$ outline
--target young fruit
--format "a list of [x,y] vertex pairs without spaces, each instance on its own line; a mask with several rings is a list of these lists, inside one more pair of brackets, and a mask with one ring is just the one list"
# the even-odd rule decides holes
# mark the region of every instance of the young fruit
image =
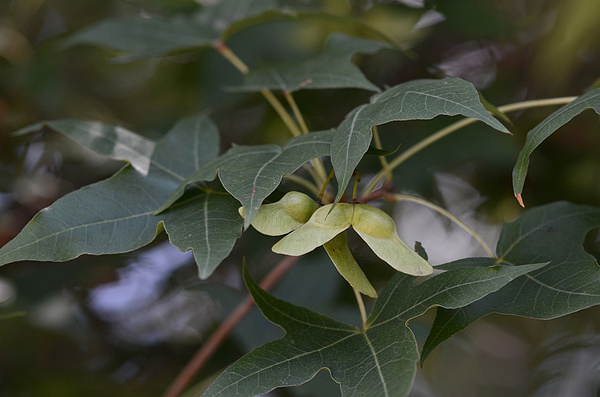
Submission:
[[[262,234],[274,236],[286,234],[299,228],[307,222],[318,208],[318,204],[305,194],[298,192],[288,192],[282,199],[277,202],[270,204],[261,205],[252,223],[253,227]],[[348,247],[347,234],[336,232],[337,236],[332,237],[329,241],[322,244],[339,273],[348,281],[351,286],[367,296],[377,298],[377,293],[352,255]],[[245,215],[244,208],[240,207],[238,211],[243,218]],[[338,220],[342,224],[348,223],[346,218]],[[328,217],[329,223],[334,222],[335,217]]]
[[363,204],[351,204],[341,203],[332,208],[333,204],[326,205],[315,211],[307,223],[285,237],[273,246],[273,251],[277,253],[295,256],[303,255],[328,242],[351,226],[371,248],[377,256],[399,271],[407,274],[421,276],[431,274],[433,270],[430,264],[404,243],[398,236],[395,223],[391,217],[383,211],[375,207]]
[[[277,236],[285,234],[297,229],[307,222],[311,216],[318,208],[318,204],[304,193],[291,191],[287,193],[278,201],[274,203],[261,205],[251,224],[258,231],[263,234],[271,236]],[[238,211],[242,217],[245,217],[244,207],[240,207]]]
[[377,293],[352,255],[348,246],[347,232],[342,232],[326,243],[323,246],[338,271],[353,288],[364,294],[373,298],[377,298]]

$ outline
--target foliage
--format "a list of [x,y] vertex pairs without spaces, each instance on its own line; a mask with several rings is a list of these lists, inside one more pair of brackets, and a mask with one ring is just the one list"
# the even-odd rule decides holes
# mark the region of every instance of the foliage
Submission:
[[[228,257],[240,264],[238,249],[249,257],[243,271],[244,284],[266,319],[283,329],[286,335],[252,349],[195,394],[206,396],[255,396],[278,388],[304,385],[324,368],[345,396],[408,396],[418,367],[440,343],[489,313],[498,313],[537,319],[554,319],[600,304],[600,266],[584,244],[590,231],[600,226],[600,207],[559,201],[529,208],[503,227],[494,253],[475,231],[444,208],[416,195],[395,194],[410,189],[408,180],[428,167],[399,168],[411,157],[446,136],[476,122],[477,138],[514,140],[506,126],[517,132],[521,126],[507,117],[508,112],[535,107],[564,105],[546,118],[537,118],[527,135],[513,169],[513,190],[520,204],[531,156],[541,143],[587,108],[600,114],[600,87],[576,97],[532,100],[497,107],[484,99],[473,83],[455,76],[420,76],[392,84],[373,80],[359,60],[410,53],[360,15],[335,15],[323,9],[280,4],[273,0],[222,0],[203,7],[187,4],[184,11],[108,17],[61,37],[52,52],[91,51],[88,45],[98,46],[120,62],[118,66],[185,62],[195,56],[204,57],[208,49],[230,63],[243,76],[223,82],[225,93],[248,99],[259,93],[273,109],[279,121],[253,122],[253,113],[235,112],[232,107],[253,108],[253,102],[222,105],[215,99],[216,112],[198,111],[212,107],[211,97],[191,115],[180,112],[174,125],[158,139],[151,138],[156,128],[127,128],[98,111],[97,120],[83,116],[40,117],[11,135],[12,142],[36,142],[38,130],[53,131],[86,148],[99,157],[126,163],[110,177],[69,192],[37,213],[16,236],[0,248],[0,267],[20,261],[66,262],[82,256],[130,253],[161,239],[163,229],[170,243],[183,252],[192,250],[200,280],[223,280]],[[359,326],[321,307],[311,308],[268,294],[251,277],[276,254],[307,257],[306,262],[319,262],[318,256],[309,253],[322,245],[338,273],[349,283],[342,286],[355,294],[363,325]],[[484,258],[464,253],[459,260],[439,264],[429,260],[428,246],[399,236],[402,221],[388,204],[404,200],[426,205],[469,232],[491,256]],[[275,22],[293,25],[317,21],[325,26],[313,54],[267,63],[242,61],[245,47],[228,46]],[[391,148],[412,139],[403,133],[388,134],[394,127],[409,129],[419,125],[443,127],[426,138],[417,133],[412,146],[398,154],[382,149],[382,137]],[[331,109],[315,109],[308,100],[296,102],[304,94],[324,95],[333,90],[351,93],[349,101],[331,101]],[[434,307],[439,307],[430,333],[419,355],[417,339],[426,339],[408,325]],[[323,128],[314,128],[316,115],[337,112],[346,117],[328,119]],[[502,148],[476,145],[475,151],[489,157]],[[245,131],[236,137],[244,144],[234,144],[227,126]],[[370,247],[375,255],[363,253],[354,232]],[[249,230],[251,226],[265,236],[284,236],[276,243]],[[316,288],[309,301],[318,302],[324,288]],[[13,310],[0,316],[0,322],[13,321]],[[464,116],[452,124],[437,116]],[[443,153],[458,152],[463,147],[446,145]],[[516,211],[503,209],[500,218],[515,217]],[[393,270],[374,272],[383,260]],[[367,311],[361,294],[375,299]],[[264,129],[267,133],[259,139],[248,139]],[[440,156],[432,156],[423,162],[434,164]],[[306,290],[308,281],[298,278],[298,284]],[[363,186],[360,175],[371,183]]]

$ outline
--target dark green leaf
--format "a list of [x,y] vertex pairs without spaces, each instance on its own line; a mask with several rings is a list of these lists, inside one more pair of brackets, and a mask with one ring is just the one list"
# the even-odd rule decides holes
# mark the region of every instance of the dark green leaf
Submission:
[[327,42],[322,52],[310,59],[301,62],[276,66],[271,66],[251,71],[244,79],[243,84],[232,89],[240,91],[259,91],[263,89],[280,90],[286,92],[292,92],[304,89],[349,88],[357,88],[375,91],[379,91],[378,87],[371,83],[352,62],[353,55],[357,53],[374,53],[389,45],[382,43],[356,37],[339,34],[333,34]]
[[[237,212],[235,201],[225,195],[205,194],[196,195],[194,200],[187,200],[160,217],[153,215],[164,200],[191,174],[218,154],[219,140],[216,128],[205,115],[183,119],[156,145],[147,176],[143,176],[128,165],[111,178],[70,193],[36,215],[17,237],[0,249],[0,265],[21,260],[64,261],[86,254],[103,254],[127,252],[148,244],[155,238],[159,222],[164,221],[174,244],[182,249],[194,248],[201,275],[206,277],[230,250],[236,237],[240,234],[242,221]],[[220,228],[218,232],[214,233],[217,221]]]
[[146,176],[148,172],[156,143],[140,135],[118,126],[111,125],[96,121],[80,120],[66,120],[42,121],[31,125],[12,133],[16,136],[30,133],[46,127],[61,133],[79,143],[90,148],[100,154],[115,159],[129,161],[133,167]]
[[198,266],[200,278],[204,279],[210,276],[223,259],[227,257],[231,251],[237,238],[241,237],[243,220],[238,213],[239,203],[228,194],[216,192],[199,194],[194,192],[173,206],[167,211],[161,214],[158,218],[164,221],[166,231],[172,244],[183,251],[193,250],[195,260]]
[[124,17],[104,20],[69,37],[64,43],[68,46],[78,44],[92,44],[106,48],[129,53],[123,60],[129,60],[162,55],[178,51],[188,50],[214,44],[219,41],[222,32],[228,29],[231,24],[247,17],[262,13],[276,5],[273,0],[222,0],[211,6],[207,6],[194,16],[154,17],[150,18],[132,17]]
[[417,346],[413,334],[407,326],[409,320],[422,314],[430,307],[439,305],[452,308],[463,306],[488,294],[528,271],[537,269],[542,265],[530,265],[525,267],[501,266],[452,270],[417,284],[417,278],[398,273],[382,292],[368,320],[364,330],[345,324],[275,298],[263,291],[245,274],[246,283],[258,306],[269,320],[282,327],[287,332],[283,338],[259,347],[243,357],[223,372],[205,393],[205,397],[225,396],[232,397],[252,396],[269,392],[277,387],[299,385],[309,380],[323,368],[328,368],[334,380],[340,384],[343,396],[406,396],[410,389],[416,369],[415,365],[418,358]]
[[513,126],[513,122],[512,121],[508,116],[507,114],[502,111],[497,107],[494,104],[490,103],[480,92],[479,97],[479,98],[482,104],[485,108],[487,110],[493,115],[507,124],[511,126]]
[[252,16],[242,19],[232,24],[222,35],[222,40],[225,40],[237,32],[254,25],[283,20],[315,22],[319,22],[330,25],[335,25],[335,30],[341,32],[346,32],[352,34],[359,34],[365,37],[393,44],[393,40],[386,36],[383,32],[352,16],[330,14],[318,11],[302,11],[298,12],[288,8],[283,8],[279,9],[274,9]]
[[129,54],[121,60],[131,60],[168,54],[175,51],[188,50],[210,45],[218,39],[218,33],[209,26],[198,24],[193,18],[180,16],[168,18],[158,17],[149,18],[133,17],[122,17],[104,20],[73,35],[64,41],[65,46],[81,44],[90,44]]
[[596,113],[600,114],[600,88],[596,88],[556,111],[539,124],[527,134],[526,142],[519,155],[513,171],[513,190],[518,199],[522,203],[521,197],[529,163],[529,157],[536,148],[547,138],[559,128],[586,109],[593,109]]
[[[600,303],[600,267],[595,258],[583,249],[583,241],[586,234],[590,229],[600,226],[600,208],[582,206],[560,202],[533,209],[527,212],[516,221],[505,225],[498,243],[497,252],[501,261],[515,265],[520,265],[533,262],[551,262],[545,268],[522,277],[498,291],[477,302],[457,310],[447,310],[439,309],[432,331],[424,347],[422,361],[440,343],[479,318],[491,313],[509,314],[539,319],[550,319],[565,315]],[[450,269],[466,266],[488,266],[492,259],[482,259],[477,260],[459,261],[443,266]]]
[[241,202],[245,210],[245,227],[249,226],[263,200],[276,189],[284,175],[293,173],[303,164],[312,159],[328,155],[333,131],[322,131],[296,137],[288,141],[283,148],[275,145],[247,146],[235,146],[220,157],[202,167],[185,181],[161,207],[159,211],[166,209],[182,195],[187,185],[196,182],[213,180],[218,172],[219,177],[225,189]]
[[390,150],[378,149],[372,146],[369,147],[365,154],[365,155],[380,156],[387,156],[395,153],[399,150],[400,146],[399,144],[394,150]]
[[504,132],[508,132],[504,126],[490,115],[482,105],[477,92],[471,84],[458,78],[447,78],[439,80],[416,80],[398,85],[372,97],[371,103],[363,105],[353,110],[337,129],[332,142],[331,157],[339,187],[336,198],[336,203],[341,198],[352,176],[354,170],[368,149],[372,138],[372,127],[393,121],[420,119],[430,119],[439,115],[462,115],[480,120],[498,130]]

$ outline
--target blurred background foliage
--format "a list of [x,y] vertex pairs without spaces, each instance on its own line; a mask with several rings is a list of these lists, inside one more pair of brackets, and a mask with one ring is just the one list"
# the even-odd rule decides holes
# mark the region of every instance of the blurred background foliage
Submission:
[[[55,134],[47,132],[13,139],[10,132],[41,119],[88,118],[118,124],[156,140],[180,117],[208,110],[222,132],[222,149],[237,144],[282,143],[289,137],[283,125],[260,95],[229,92],[226,88],[241,81],[240,74],[211,48],[129,63],[114,62],[116,53],[89,46],[63,47],[60,42],[71,33],[105,18],[126,15],[169,15],[194,12],[209,0],[109,0],[76,2],[64,0],[1,0],[0,5],[0,246],[13,238],[36,212],[70,191],[110,176],[121,164],[100,157]],[[256,278],[265,273],[280,259],[269,251],[274,241],[249,229],[211,279],[200,283],[191,257],[169,246],[163,234],[149,247],[131,254],[81,258],[65,263],[18,263],[0,268],[0,394],[4,396],[159,396],[203,341],[245,294],[239,272],[244,255]],[[381,31],[400,48],[354,59],[369,79],[382,88],[417,78],[456,76],[470,81],[495,105],[525,100],[582,94],[600,78],[600,3],[587,0],[509,0],[498,2],[479,0],[342,0],[304,1],[280,1],[280,5],[296,10],[319,10],[330,14],[353,17]],[[439,347],[418,374],[413,396],[600,396],[600,310],[594,308],[548,322],[497,316],[486,317]],[[451,210],[494,245],[502,222],[514,219],[522,212],[511,194],[511,171],[526,132],[554,110],[547,108],[511,113],[514,136],[505,136],[477,123],[418,154],[394,172],[398,191],[416,193]],[[600,138],[597,115],[586,111],[547,140],[533,156],[525,191],[526,203],[529,207],[557,200],[600,206]],[[318,51],[331,32],[355,33],[352,26],[317,19],[274,21],[245,29],[231,37],[228,44],[249,66],[304,59]],[[348,322],[360,322],[351,291],[321,252],[300,261],[273,292],[277,296]],[[421,240],[433,264],[482,253],[463,232],[425,210],[408,204],[395,208],[401,234],[408,241]],[[351,109],[368,100],[370,93],[352,89],[301,91],[295,97],[312,130],[336,127]],[[248,350],[282,334],[256,311],[246,318],[197,377],[195,390],[202,390],[213,376]],[[451,121],[447,117],[433,120],[393,123],[380,128],[384,148],[408,147]],[[273,396],[335,396],[338,388],[324,373],[302,387],[272,392]],[[391,272],[356,241],[351,242],[357,258],[377,288],[383,287]],[[421,343],[433,317],[433,311],[412,325]],[[586,250],[600,258],[600,235],[594,230],[586,241]],[[363,161],[366,182],[379,165],[375,158]],[[284,181],[283,191],[298,187]]]

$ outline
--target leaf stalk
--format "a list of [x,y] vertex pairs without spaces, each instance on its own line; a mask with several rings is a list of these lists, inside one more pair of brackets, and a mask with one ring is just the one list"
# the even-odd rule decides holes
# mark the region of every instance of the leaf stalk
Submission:
[[367,321],[367,318],[366,311],[363,299],[360,292],[354,288],[353,289],[356,298],[362,322],[362,328],[364,329],[366,325]]

